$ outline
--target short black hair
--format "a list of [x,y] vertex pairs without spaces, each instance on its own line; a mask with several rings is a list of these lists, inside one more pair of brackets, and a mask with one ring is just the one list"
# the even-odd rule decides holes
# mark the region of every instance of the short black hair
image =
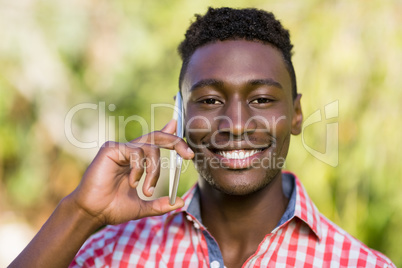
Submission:
[[210,7],[205,15],[195,15],[196,19],[190,26],[185,35],[185,39],[179,44],[178,51],[182,60],[182,66],[179,78],[179,86],[180,90],[190,58],[197,49],[207,44],[219,41],[232,40],[243,40],[254,41],[272,45],[281,51],[286,66],[291,78],[293,99],[297,96],[297,90],[296,77],[291,58],[293,45],[291,44],[289,31],[284,28],[278,19],[276,19],[273,13],[253,8],[239,9],[227,8],[229,7],[215,8]]

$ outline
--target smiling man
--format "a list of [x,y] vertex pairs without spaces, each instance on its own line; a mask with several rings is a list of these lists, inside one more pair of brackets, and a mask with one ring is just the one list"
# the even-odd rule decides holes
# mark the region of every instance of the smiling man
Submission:
[[[265,236],[275,228],[285,211],[289,201],[282,189],[282,176],[281,169],[283,162],[277,159],[285,159],[288,151],[291,133],[300,134],[302,116],[300,106],[300,95],[292,94],[292,83],[280,50],[272,45],[261,42],[244,40],[244,36],[237,36],[228,40],[211,42],[197,49],[189,60],[182,83],[182,91],[186,107],[186,117],[188,124],[187,140],[195,153],[194,163],[200,175],[199,184],[201,216],[200,220],[216,240],[222,252],[224,263],[229,267],[239,266],[257,251],[258,246]],[[209,130],[193,132],[202,129]]]
[[[183,62],[179,83],[185,106],[186,136],[187,143],[173,135],[176,121],[169,122],[162,131],[152,133],[125,144],[110,142],[104,145],[85,173],[81,183],[73,193],[63,199],[43,228],[10,267],[85,267],[341,267],[395,267],[388,258],[358,241],[320,214],[295,175],[281,171],[288,152],[291,134],[300,134],[302,124],[301,95],[297,93],[296,78],[291,59],[292,49],[288,33],[270,12],[252,9],[211,8],[204,16],[199,16],[186,33],[186,37],[179,47]],[[143,192],[150,197],[159,176],[159,147],[175,150],[184,158],[193,160],[199,174],[198,183],[171,207],[166,196],[152,201],[143,201],[138,197],[136,188],[145,168],[146,174]],[[92,233],[104,225],[109,225],[89,238]]]

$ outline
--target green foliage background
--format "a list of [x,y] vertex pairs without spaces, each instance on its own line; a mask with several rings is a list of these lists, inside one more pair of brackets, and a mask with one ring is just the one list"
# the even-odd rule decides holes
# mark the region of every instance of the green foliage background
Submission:
[[[66,127],[71,128],[76,140],[88,142],[95,141],[97,146],[102,144],[103,138],[124,141],[139,136],[148,130],[159,129],[171,118],[171,111],[156,108],[154,117],[151,113],[151,104],[162,103],[173,104],[173,96],[176,92],[180,63],[176,48],[195,13],[204,13],[208,6],[256,7],[272,11],[290,31],[295,48],[294,60],[305,118],[334,101],[338,101],[339,115],[331,121],[323,121],[305,128],[303,139],[299,136],[293,139],[286,167],[300,177],[317,206],[327,217],[370,246],[388,255],[398,266],[402,266],[402,223],[401,166],[400,118],[402,114],[402,74],[402,2],[389,0],[353,1],[342,0],[268,1],[190,1],[182,0],[160,1],[53,1],[45,0],[19,1],[1,1],[0,22],[0,214],[13,213],[38,229],[61,199],[76,187],[86,167],[98,149],[81,149],[70,142],[65,133]],[[333,167],[314,157],[306,150],[306,146],[325,152],[326,123],[338,123],[338,165]],[[70,125],[65,125],[66,116],[73,107],[83,103],[97,104],[97,108],[77,112]],[[180,188],[182,194],[196,179],[196,174],[190,166],[184,174]],[[132,115],[142,116],[149,127],[144,127],[139,121],[129,120]],[[99,131],[99,124],[102,120],[106,122],[106,130]],[[106,116],[98,113],[104,105]],[[161,179],[166,183],[166,172]]]

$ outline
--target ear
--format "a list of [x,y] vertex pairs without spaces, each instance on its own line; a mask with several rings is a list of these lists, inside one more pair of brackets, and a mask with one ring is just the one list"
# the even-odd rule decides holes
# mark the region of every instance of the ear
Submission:
[[302,127],[303,117],[301,105],[300,100],[302,96],[301,94],[297,94],[297,97],[294,99],[293,104],[293,112],[292,125],[291,132],[293,135],[297,135],[301,133]]

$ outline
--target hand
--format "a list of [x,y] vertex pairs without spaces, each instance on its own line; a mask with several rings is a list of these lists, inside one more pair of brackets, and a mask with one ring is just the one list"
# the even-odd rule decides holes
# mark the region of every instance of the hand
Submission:
[[172,134],[175,132],[176,121],[172,120],[160,131],[156,131],[143,136],[125,144],[112,142],[108,142],[104,144],[93,161],[88,168],[84,175],[80,184],[67,198],[74,201],[77,206],[99,222],[99,225],[112,224],[116,224],[149,216],[160,215],[181,207],[185,204],[181,198],[177,198],[174,206],[170,206],[168,197],[163,197],[150,201],[146,201],[139,198],[136,187],[145,169],[146,175],[142,192],[147,196],[151,196],[160,174],[160,148],[175,150],[185,159],[190,159],[195,156],[184,140]]

